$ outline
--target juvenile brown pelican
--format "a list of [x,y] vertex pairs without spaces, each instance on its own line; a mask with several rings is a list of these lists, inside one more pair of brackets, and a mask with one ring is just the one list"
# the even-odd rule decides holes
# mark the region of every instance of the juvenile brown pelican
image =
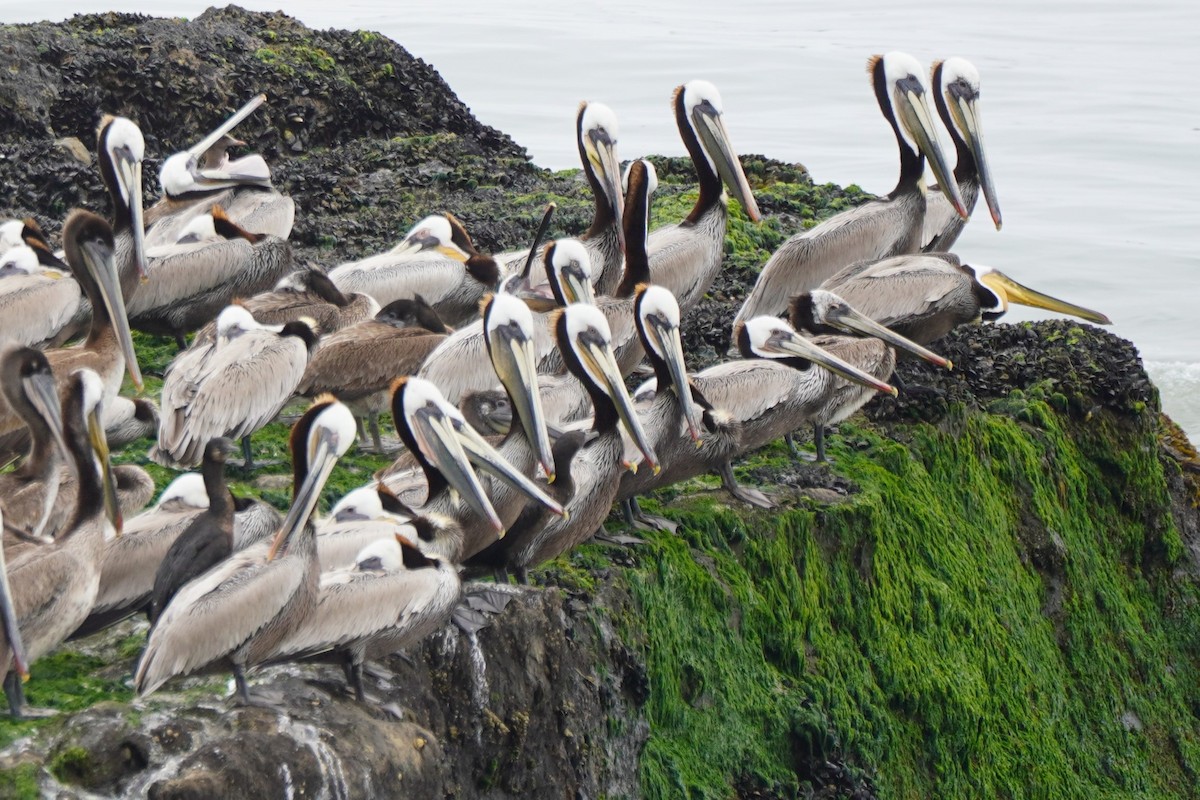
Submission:
[[184,350],[186,370],[169,368],[165,375],[161,403],[162,418],[157,445],[150,454],[153,459],[167,465],[193,466],[200,460],[202,449],[209,439],[220,436],[243,440],[247,469],[252,466],[248,437],[273,419],[292,396],[302,377],[317,338],[309,324],[303,321],[288,323],[280,328],[259,325],[239,306],[231,306],[221,313],[218,324],[219,333],[225,327],[227,336],[219,335],[206,358],[199,358],[205,346],[193,354]]
[[[63,238],[67,259],[77,281],[91,300],[94,309],[88,336],[79,346],[49,351],[46,356],[61,386],[67,376],[76,369],[87,368],[99,374],[105,389],[105,401],[110,402],[117,394],[124,374],[127,370],[137,387],[141,387],[141,374],[137,363],[113,258],[114,250],[112,231],[108,223],[91,212],[76,210],[68,218],[64,226]],[[0,407],[0,450],[9,457],[23,451],[27,441],[23,422],[5,400]]]
[[494,290],[500,276],[499,267],[494,259],[477,251],[462,224],[450,214],[428,216],[417,224],[396,247],[388,252],[338,266],[329,273],[330,278],[342,292],[358,292],[370,295],[383,307],[395,300],[421,294],[448,325],[456,326],[473,319],[485,292]]
[[[183,473],[165,489],[154,507],[127,520],[119,537],[107,542],[103,556],[100,585],[93,608],[87,619],[72,635],[73,639],[93,634],[145,609],[150,601],[157,570],[174,542],[210,505],[203,477],[196,473]],[[233,547],[235,551],[264,540],[278,530],[282,517],[273,507],[259,500],[234,498],[236,512],[234,516]]]
[[[582,165],[595,201],[595,212],[590,228],[578,237],[587,249],[592,270],[595,293],[602,295],[611,294],[618,283],[625,245],[622,223],[624,202],[619,183],[621,173],[616,148],[618,136],[617,115],[605,104],[584,101],[579,108],[576,121],[578,148]],[[527,261],[530,251],[526,249],[497,256],[507,274],[513,274]]]
[[144,398],[133,399],[117,396],[106,410],[105,419],[106,438],[111,448],[116,449],[142,438],[152,438],[156,436],[160,420],[157,405],[151,400]]
[[[370,296],[358,293],[344,294],[336,287],[325,273],[315,266],[308,266],[286,275],[277,282],[273,289],[238,301],[259,323],[266,325],[280,325],[306,317],[314,320],[320,333],[325,336],[371,318],[381,310],[379,304]],[[216,320],[198,331],[192,343],[211,341],[216,335]]]
[[[11,663],[10,669],[16,673],[16,682],[22,682],[28,678],[29,670],[29,660],[21,633],[8,575],[8,570],[3,551],[0,548],[0,657],[7,663]],[[4,523],[2,509],[0,506],[0,529]]]
[[[997,231],[1001,228],[1002,219],[991,174],[985,157],[977,103],[980,95],[980,81],[978,71],[970,62],[958,57],[934,62],[931,77],[936,108],[955,145],[958,160],[953,174],[968,216],[973,210],[981,188]],[[966,221],[950,204],[937,186],[933,186],[928,197],[922,236],[922,250],[926,252],[946,252],[951,249],[961,233]]]
[[[63,461],[74,467],[65,441],[55,378],[45,354],[10,341],[0,343],[0,389],[9,405],[28,427],[31,443],[28,456],[23,464],[14,471],[0,476],[0,494],[7,512],[6,521],[9,526],[24,531],[34,540],[53,535],[67,516],[66,504],[57,504]],[[51,517],[57,510],[59,518],[51,525]]]
[[173,336],[182,350],[186,345],[185,334],[204,326],[235,298],[252,296],[269,288],[293,268],[289,243],[279,237],[250,232],[233,223],[221,207],[213,206],[210,213],[196,217],[191,225],[196,227],[188,236],[173,244],[149,249],[150,275],[128,303],[129,317],[134,326],[149,333]]
[[670,290],[677,299],[684,314],[700,301],[721,269],[728,218],[728,208],[723,182],[739,202],[752,222],[760,221],[760,213],[746,177],[728,136],[723,119],[721,98],[715,86],[705,81],[695,80],[675,89],[673,104],[678,129],[697,171],[701,192],[689,216],[679,224],[660,227],[650,234],[647,243],[653,282]]
[[961,264],[954,254],[938,253],[895,257],[872,263],[853,265],[827,281],[822,287],[834,292],[866,316],[912,341],[923,344],[935,341],[960,324],[996,320],[1006,312],[1010,302],[1074,316],[1102,325],[1111,324],[1111,320],[1101,313],[1048,296],[1020,284],[998,270],[987,266]]
[[383,453],[378,421],[379,414],[387,409],[391,382],[398,376],[415,374],[427,357],[449,334],[438,315],[420,295],[391,302],[371,319],[343,329],[323,338],[312,357],[296,390],[297,394],[312,397],[325,392],[333,392],[359,416],[367,418],[375,452]]
[[229,455],[236,451],[236,446],[230,439],[216,437],[208,441],[203,454],[202,471],[208,505],[172,543],[158,566],[151,594],[148,616],[153,625],[180,587],[226,558],[233,552],[234,502],[224,477],[224,466]]
[[294,477],[294,500],[284,522],[269,544],[265,542],[246,548],[179,589],[152,629],[134,679],[139,695],[150,694],[172,677],[204,671],[233,670],[240,702],[249,703],[244,669],[264,661],[313,609],[317,596],[319,573],[312,525],[309,520],[333,466],[355,440],[355,422],[349,410],[331,398],[320,398],[301,418],[292,429],[291,443]]
[[644,457],[643,467],[657,473],[659,469],[658,459],[634,410],[611,348],[608,326],[603,314],[592,305],[573,304],[558,312],[554,321],[555,337],[569,372],[585,385],[594,405],[593,429],[596,436],[581,449],[571,465],[576,489],[567,507],[567,515],[550,521],[518,552],[508,560],[515,569],[527,569],[567,551],[591,537],[610,510],[625,468],[624,447],[618,425],[622,425]]
[[[55,544],[33,546],[11,559],[7,569],[16,615],[30,664],[57,646],[87,617],[96,596],[99,581],[100,557],[105,540],[119,532],[121,519],[108,466],[108,450],[104,440],[101,413],[104,389],[101,379],[88,368],[71,372],[64,389],[62,414],[65,427],[65,437],[79,476],[79,489],[72,516]],[[0,652],[0,671],[5,673],[4,686],[13,716],[22,716],[24,703],[22,683],[16,672],[11,671],[8,651]]]
[[160,172],[160,184],[163,191],[163,198],[146,212],[149,239],[156,244],[173,244],[194,216],[206,213],[212,205],[221,205],[240,226],[286,240],[290,234],[294,218],[294,201],[272,189],[270,170],[262,156],[254,154],[230,161],[227,150],[244,144],[228,134],[265,101],[265,95],[257,95],[216,129],[191,147],[164,160]]
[[455,568],[442,559],[426,557],[412,542],[397,534],[370,544],[360,552],[354,565],[323,573],[315,607],[277,648],[270,658],[274,661],[291,661],[309,658],[333,651],[344,661],[348,680],[359,703],[365,700],[362,673],[364,661],[393,653],[419,641],[442,627],[449,619],[460,598],[461,582]]
[[82,294],[79,285],[67,271],[41,265],[33,247],[23,244],[0,255],[0,338],[12,339],[29,346],[37,346],[52,341],[75,317],[79,310]]
[[764,314],[777,314],[785,310],[790,296],[816,287],[839,270],[855,262],[917,252],[921,245],[922,226],[926,211],[926,191],[923,176],[926,158],[955,211],[964,218],[968,216],[939,145],[926,97],[927,93],[919,63],[908,54],[893,52],[869,59],[868,68],[880,108],[894,132],[900,156],[899,182],[889,195],[837,214],[813,228],[793,236],[770,257],[735,320],[734,324]]

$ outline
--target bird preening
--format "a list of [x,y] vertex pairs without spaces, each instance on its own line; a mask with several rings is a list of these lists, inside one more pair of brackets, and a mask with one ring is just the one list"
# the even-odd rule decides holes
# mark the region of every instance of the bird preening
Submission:
[[[474,220],[453,209],[414,209],[396,246],[340,264],[295,264],[288,239],[300,207],[274,186],[268,161],[232,134],[238,125],[287,101],[256,94],[211,132],[177,132],[191,147],[160,154],[160,199],[144,210],[142,173],[147,141],[132,118],[105,116],[96,134],[96,161],[111,202],[111,217],[74,209],[63,224],[59,257],[34,218],[0,226],[0,422],[0,451],[17,467],[0,475],[4,545],[0,560],[0,670],[12,715],[31,715],[23,690],[40,657],[62,644],[132,618],[150,625],[132,680],[143,697],[192,674],[231,673],[238,703],[261,702],[248,682],[253,669],[283,663],[340,665],[358,702],[376,702],[363,667],[447,628],[470,580],[527,583],[539,567],[592,539],[619,506],[635,526],[670,527],[670,521],[641,512],[638,497],[709,472],[735,502],[768,509],[785,500],[735,479],[733,464],[772,442],[811,430],[816,462],[830,462],[828,430],[879,396],[913,390],[893,377],[898,359],[917,358],[946,370],[937,342],[957,325],[996,320],[1015,302],[1108,325],[1107,316],[1036,291],[960,252],[950,253],[981,195],[998,230],[1001,210],[980,122],[981,73],[962,57],[933,62],[930,72],[908,54],[892,52],[868,60],[869,86],[899,154],[899,178],[891,192],[793,234],[762,267],[728,328],[731,358],[694,372],[684,345],[690,311],[704,303],[725,266],[730,216],[758,224],[765,217],[731,139],[738,113],[709,81],[690,80],[664,96],[694,170],[694,205],[684,219],[652,226],[658,172],[649,160],[619,161],[617,112],[594,100],[563,112],[591,197],[589,224],[542,243],[553,207],[536,234],[494,254],[471,236]],[[236,494],[226,473],[255,474],[255,433],[280,419],[290,424],[291,503],[286,509]],[[158,405],[144,395],[133,330],[179,350],[156,383]],[[327,487],[354,446],[390,461],[338,501]],[[109,460],[114,446],[150,439],[149,459],[181,473],[159,495],[145,470]],[[938,121],[954,146],[954,167],[941,145]],[[651,379],[633,393],[627,383],[639,369]]]

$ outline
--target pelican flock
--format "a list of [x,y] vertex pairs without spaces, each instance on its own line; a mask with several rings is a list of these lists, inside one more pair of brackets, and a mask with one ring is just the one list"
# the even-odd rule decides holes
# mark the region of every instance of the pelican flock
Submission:
[[[0,568],[0,670],[12,714],[29,714],[22,689],[32,664],[70,636],[83,637],[144,611],[152,624],[133,672],[137,693],[147,696],[192,673],[232,673],[239,702],[253,702],[247,671],[284,662],[341,664],[354,697],[369,700],[363,664],[409,646],[447,625],[464,594],[463,576],[525,581],[538,567],[591,539],[619,503],[634,522],[662,524],[639,510],[638,496],[710,472],[736,501],[768,509],[780,500],[734,478],[733,463],[775,440],[812,428],[817,461],[827,461],[825,432],[879,394],[896,395],[896,359],[914,357],[950,370],[936,343],[957,325],[994,320],[1017,302],[1108,325],[1105,315],[1029,289],[999,270],[949,252],[981,194],[998,229],[1002,218],[980,127],[978,69],[960,57],[936,61],[930,75],[912,56],[893,51],[868,60],[870,87],[899,151],[900,175],[892,192],[795,234],[770,257],[729,328],[734,358],[691,374],[682,343],[688,312],[701,304],[722,268],[731,213],[758,224],[763,215],[732,143],[721,93],[705,80],[682,83],[670,94],[672,118],[696,172],[696,204],[683,220],[651,230],[649,209],[658,178],[650,161],[633,160],[622,178],[616,112],[594,100],[577,107],[572,132],[595,207],[590,228],[500,255],[481,252],[452,208],[422,217],[392,249],[339,264],[293,266],[288,240],[298,208],[272,185],[270,168],[261,154],[230,156],[245,145],[231,131],[269,102],[259,94],[187,150],[161,157],[161,199],[143,211],[142,170],[147,144],[133,119],[105,116],[97,133],[97,163],[113,207],[112,219],[76,209],[65,219],[60,262],[35,219],[0,224],[0,452],[17,467],[0,475],[4,545]],[[291,504],[282,514],[265,501],[233,496],[225,472],[255,470],[251,434],[279,418],[290,423]],[[395,459],[320,514],[323,492],[341,457],[368,440],[373,450]],[[154,441],[148,457],[173,470],[201,465],[201,474],[182,474],[143,512],[155,488],[145,471],[109,463],[110,441]],[[154,402],[144,394],[131,328],[179,344]],[[951,173],[934,120],[944,124],[958,158]],[[653,378],[631,395],[625,384],[641,363]],[[241,439],[244,464],[228,464]],[[926,163],[939,183],[925,187]]]

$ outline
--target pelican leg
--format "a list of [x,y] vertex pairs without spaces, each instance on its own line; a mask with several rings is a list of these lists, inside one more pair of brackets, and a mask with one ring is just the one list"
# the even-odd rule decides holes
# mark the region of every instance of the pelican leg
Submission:
[[188,344],[186,339],[186,335],[182,332],[177,332],[173,335],[180,353],[188,348]]
[[11,717],[16,720],[43,718],[54,716],[59,712],[52,709],[30,708],[26,703],[22,679],[15,671],[11,670],[11,663],[10,668],[3,681],[4,691],[9,705]]
[[245,676],[243,666],[234,663],[233,672],[236,688],[236,696],[240,705],[247,706],[252,705]]
[[818,463],[829,463],[826,457],[824,444],[825,436],[824,437],[825,425],[818,423],[813,424],[814,441],[816,452],[815,461]]
[[355,416],[357,440],[360,446],[365,447],[366,437],[366,432],[363,417]]
[[526,567],[516,567],[514,570],[514,574],[516,578],[518,585],[525,586],[529,585],[528,571]]
[[789,432],[784,434],[784,439],[789,448],[791,453],[794,458],[804,458],[805,454],[798,449],[793,433]]
[[499,566],[493,572],[493,581],[497,584],[502,584],[507,585],[509,582],[509,576],[507,566]]
[[254,469],[254,462],[251,447],[250,436],[243,436],[241,441],[244,460],[243,469],[248,472]]
[[772,508],[776,505],[762,492],[756,489],[739,486],[734,475],[731,463],[727,458],[718,469],[724,488],[735,498],[747,504],[757,507],[767,509]]
[[384,453],[379,426],[378,412],[372,410],[369,413],[368,419],[370,432],[375,453],[380,454]]
[[[678,525],[667,518],[646,513],[641,509],[636,496],[621,502],[622,514],[627,525],[632,528],[639,530],[654,530],[667,531],[673,533],[677,531]],[[614,541],[619,544],[640,543],[641,540],[632,540],[630,536],[618,541],[610,537],[598,537],[605,541]]]
[[365,689],[363,683],[363,665],[361,659],[350,657],[350,661],[348,665],[348,669],[350,676],[350,684],[353,688],[356,700],[362,704],[366,701]]

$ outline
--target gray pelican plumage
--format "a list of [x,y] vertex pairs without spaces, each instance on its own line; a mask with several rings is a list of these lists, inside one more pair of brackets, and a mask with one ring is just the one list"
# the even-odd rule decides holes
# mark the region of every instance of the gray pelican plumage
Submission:
[[355,439],[355,422],[349,410],[332,398],[320,398],[294,426],[291,437],[295,494],[286,518],[272,540],[242,550],[182,587],[164,610],[151,631],[134,679],[139,695],[150,694],[173,677],[205,671],[233,671],[240,701],[250,702],[244,675],[246,668],[263,662],[314,608],[318,592],[319,570],[310,518],[331,470]]
[[671,290],[684,314],[701,301],[721,269],[728,218],[728,206],[724,186],[728,187],[753,223],[761,220],[758,207],[725,127],[720,96],[715,86],[705,81],[694,80],[675,89],[673,107],[679,132],[695,166],[700,189],[698,200],[686,219],[677,224],[662,226],[649,234],[647,245],[653,282]]
[[[468,392],[488,390],[496,386],[498,382],[489,359],[483,321],[479,319],[459,328],[428,357],[417,375],[434,383],[449,402],[457,405]],[[587,249],[577,239],[559,239],[548,244],[540,256],[555,303],[564,305],[574,298],[593,298],[591,279],[591,262]],[[554,371],[561,362],[554,347],[554,341],[550,331],[548,310],[541,310],[535,315],[534,344],[540,372]],[[514,288],[512,283],[506,282],[503,289]],[[525,296],[522,286],[521,296]]]
[[128,398],[117,396],[106,410],[104,423],[110,448],[117,449],[143,438],[155,438],[160,420],[157,404],[146,398]]
[[[96,596],[100,577],[100,558],[105,541],[120,532],[121,517],[117,506],[101,419],[104,388],[101,378],[87,368],[72,372],[64,386],[62,412],[66,440],[79,476],[79,487],[73,511],[62,535],[52,544],[34,545],[9,561],[8,572],[15,612],[30,664],[65,640],[89,614]],[[0,671],[5,673],[4,684],[12,715],[20,716],[24,708],[23,688],[17,673],[10,670],[10,653],[0,647]]]
[[271,287],[293,267],[290,245],[280,237],[249,231],[233,222],[221,206],[212,206],[210,211],[193,219],[186,236],[173,244],[148,248],[150,273],[128,304],[130,320],[134,327],[149,333],[173,336],[181,348],[186,347],[185,334],[204,326],[235,298],[252,296]]
[[[9,580],[7,563],[2,549],[0,549],[0,656],[4,657],[6,662],[11,664],[10,669],[16,673],[15,681],[22,682],[27,679],[29,674],[29,660],[22,636]],[[0,529],[4,523],[2,506],[0,506]]]
[[454,567],[442,559],[427,557],[411,542],[402,536],[395,535],[372,542],[359,553],[354,565],[322,573],[316,606],[277,647],[270,657],[274,661],[300,660],[332,652],[345,661],[348,680],[359,702],[366,700],[361,674],[364,661],[388,655],[419,641],[442,627],[449,619],[460,598],[461,582]]
[[836,293],[867,317],[919,344],[927,344],[941,338],[957,325],[999,319],[1006,311],[1010,302],[1078,317],[1100,325],[1111,324],[1111,320],[1101,313],[1048,296],[1021,284],[998,270],[987,266],[962,264],[956,255],[947,253],[897,256],[877,262],[854,265],[829,279],[822,287]]
[[[114,243],[112,229],[106,221],[91,212],[75,210],[64,224],[63,239],[67,259],[76,280],[90,299],[94,308],[87,338],[80,345],[48,351],[47,358],[61,387],[69,373],[81,368],[91,369],[99,375],[104,385],[106,404],[116,397],[126,370],[139,389],[142,383],[123,302],[118,274],[114,261]],[[23,422],[4,400],[0,405],[0,451],[10,456],[25,450],[27,440]]]
[[[591,227],[578,237],[588,251],[596,294],[611,294],[619,281],[625,244],[622,222],[624,201],[619,183],[621,173],[616,148],[619,133],[616,115],[606,104],[585,101],[580,105],[576,120],[577,143],[583,170],[594,197],[595,210]],[[506,275],[514,274],[529,259],[530,249],[497,255]]]
[[261,155],[253,154],[231,161],[227,149],[245,144],[231,136],[230,132],[265,101],[265,95],[257,95],[219,126],[190,148],[164,159],[159,176],[163,197],[146,212],[147,238],[153,245],[174,244],[195,216],[206,213],[214,204],[223,207],[237,224],[250,230],[285,240],[289,237],[294,219],[295,206],[292,200],[272,188],[270,169]]
[[8,338],[30,346],[36,346],[53,341],[76,317],[83,296],[79,285],[66,270],[42,265],[34,249],[28,245],[22,244],[0,255],[0,338]]
[[[3,500],[9,527],[28,532],[30,539],[40,540],[55,533],[66,515],[66,504],[57,504],[64,462],[74,468],[64,435],[56,381],[48,360],[42,352],[9,341],[0,343],[0,392],[28,428],[31,444],[27,459],[16,469],[0,476],[0,496]],[[57,510],[61,519],[51,524],[51,517]]]
[[345,567],[355,563],[355,557],[365,546],[378,539],[399,533],[410,540],[419,538],[416,528],[416,515],[404,505],[382,484],[374,483],[349,492],[334,505],[328,516],[316,526],[316,538],[318,558],[323,571]]
[[756,316],[783,312],[791,296],[819,286],[824,280],[851,263],[919,251],[921,244],[922,226],[926,211],[926,190],[923,176],[926,158],[955,211],[965,219],[967,214],[940,147],[926,97],[927,92],[920,64],[908,54],[892,52],[868,60],[868,69],[879,105],[895,136],[900,158],[900,176],[894,189],[885,197],[844,211],[789,239],[770,257],[735,319],[735,324]]
[[319,347],[310,360],[296,389],[297,394],[312,397],[325,392],[334,392],[361,418],[366,416],[376,452],[383,452],[378,422],[378,415],[387,409],[391,383],[397,376],[415,374],[430,353],[448,337],[449,332],[437,314],[420,295],[391,302],[372,318],[343,329],[321,339]]
[[[459,552],[449,555],[451,561],[459,562],[467,551],[474,552],[504,534],[505,528],[473,466],[482,469],[513,487],[528,499],[558,514],[565,514],[564,508],[540,489],[529,476],[512,465],[466,421],[462,413],[448,403],[433,384],[420,378],[397,378],[392,395],[393,417],[401,440],[420,467],[427,487],[425,503],[419,505],[408,503],[415,514],[454,520],[464,530]],[[407,474],[382,475],[382,482],[403,499],[413,488]],[[521,359],[519,348],[515,348],[514,360]],[[510,371],[519,374],[522,368],[514,365]]]
[[[931,69],[931,80],[936,109],[955,145],[957,160],[953,175],[967,213],[972,213],[981,188],[997,231],[1001,228],[1002,218],[989,166],[985,157],[979,111],[977,106],[980,95],[980,80],[978,70],[965,59],[956,57],[934,62]],[[928,197],[922,235],[922,250],[926,252],[947,252],[953,247],[966,223],[936,186],[932,186]]]
[[571,464],[576,490],[566,507],[567,515],[549,521],[519,552],[513,553],[509,560],[513,568],[526,569],[564,553],[592,536],[609,512],[619,487],[622,471],[636,466],[625,462],[623,440],[618,426],[623,426],[645,459],[642,468],[659,472],[657,456],[634,410],[611,348],[608,326],[603,314],[592,305],[574,304],[556,313],[553,321],[556,342],[563,353],[567,370],[585,386],[594,406],[592,430],[597,434],[579,452]]
[[191,466],[199,462],[204,445],[214,437],[242,438],[250,467],[248,437],[274,418],[294,393],[303,376],[317,338],[310,324],[303,321],[291,322],[279,327],[259,325],[242,307],[230,306],[222,312],[218,322],[218,339],[211,345],[185,351],[182,368],[169,367],[165,374],[161,400],[162,419],[156,447],[151,450],[151,458],[167,465]]
[[448,325],[457,326],[475,317],[479,303],[486,292],[494,290],[500,276],[499,266],[493,258],[477,252],[463,224],[448,213],[427,217],[415,225],[398,245],[391,250],[359,261],[345,263],[330,271],[329,277],[341,291],[369,294],[383,307],[398,299],[422,295]]
[[[351,325],[370,319],[381,310],[379,304],[370,296],[359,293],[346,294],[340,291],[322,270],[314,266],[308,266],[283,276],[272,289],[237,301],[261,324],[277,325],[307,317],[315,321],[319,332],[326,336]],[[192,343],[210,341],[217,335],[215,320],[198,331]]]

